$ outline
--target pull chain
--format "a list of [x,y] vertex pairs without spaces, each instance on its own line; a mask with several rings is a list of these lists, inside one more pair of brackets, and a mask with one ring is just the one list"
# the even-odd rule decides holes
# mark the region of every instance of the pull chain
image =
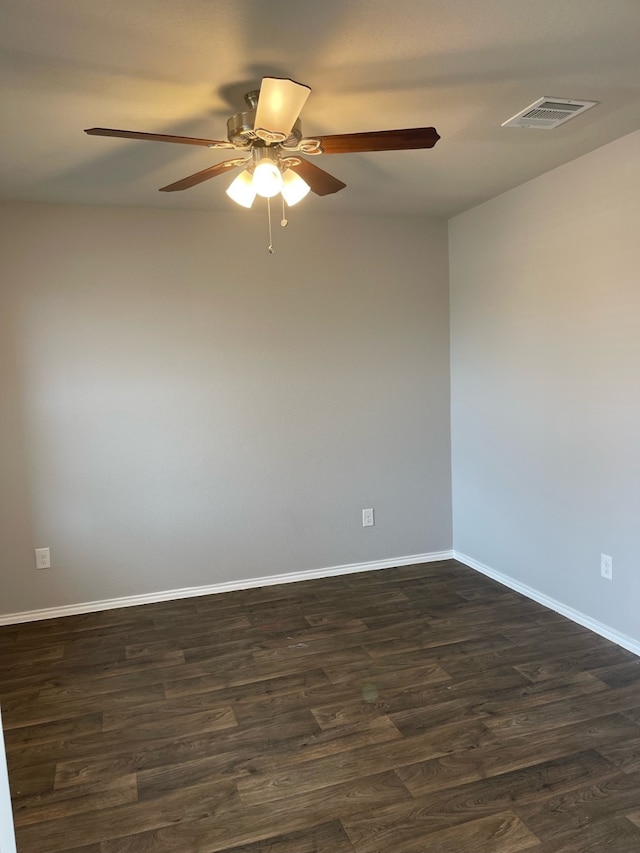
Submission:
[[274,254],[274,249],[272,241],[272,230],[271,211],[270,198],[267,196],[268,216],[269,240],[268,250],[270,254]]
[[[269,241],[268,250],[271,255],[275,252],[272,239],[272,227],[271,206],[270,197],[267,197],[268,218],[269,236]],[[280,223],[282,227],[286,227],[288,224],[288,220],[286,216],[285,203],[284,196],[281,196],[282,202],[282,218]]]

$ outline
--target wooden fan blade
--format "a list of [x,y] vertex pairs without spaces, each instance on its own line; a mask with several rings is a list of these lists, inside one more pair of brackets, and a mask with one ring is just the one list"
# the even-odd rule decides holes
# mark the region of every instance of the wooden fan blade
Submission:
[[416,128],[323,136],[316,137],[320,142],[324,154],[353,153],[394,150],[424,149],[433,147],[440,137],[435,128],[431,127]]
[[257,135],[268,142],[281,141],[287,138],[311,91],[310,87],[285,78],[264,77],[262,81],[255,117],[254,129]]
[[222,174],[243,164],[246,162],[246,158],[240,159],[227,160],[164,187],[159,190],[163,192],[173,192],[187,189]]
[[307,160],[300,160],[299,164],[288,167],[301,177],[310,187],[315,194],[322,196],[334,193],[346,187],[345,183],[318,167],[313,163]]
[[135,139],[147,141],[155,141],[182,144],[196,145],[213,148],[223,148],[228,149],[236,147],[231,143],[226,141],[161,134],[150,133],[104,128],[90,128],[83,131],[89,135]]

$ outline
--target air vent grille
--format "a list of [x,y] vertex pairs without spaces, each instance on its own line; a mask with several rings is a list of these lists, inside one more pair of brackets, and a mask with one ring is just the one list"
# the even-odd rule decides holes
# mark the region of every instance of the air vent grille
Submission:
[[538,100],[502,124],[503,127],[513,127],[547,129],[552,129],[565,122],[595,105],[596,101],[583,101],[544,97]]

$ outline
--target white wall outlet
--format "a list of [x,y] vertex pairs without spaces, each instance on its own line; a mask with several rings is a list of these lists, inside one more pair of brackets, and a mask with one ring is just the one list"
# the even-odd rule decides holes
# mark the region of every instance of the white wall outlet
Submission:
[[612,581],[612,557],[608,555],[601,554],[601,576],[606,579]]
[[374,516],[374,509],[372,508],[362,509],[362,527],[371,527],[375,525]]
[[50,547],[42,548],[35,549],[36,561],[36,569],[47,569],[51,567],[50,554]]

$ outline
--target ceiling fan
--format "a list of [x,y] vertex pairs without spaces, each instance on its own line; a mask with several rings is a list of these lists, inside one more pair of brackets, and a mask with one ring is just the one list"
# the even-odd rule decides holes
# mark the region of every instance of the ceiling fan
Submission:
[[311,91],[309,87],[286,78],[263,77],[260,90],[248,92],[245,96],[247,111],[232,116],[227,123],[227,141],[94,127],[84,130],[90,135],[204,146],[213,149],[233,149],[244,152],[247,156],[229,159],[161,188],[162,192],[182,191],[241,166],[245,168],[226,191],[229,196],[244,207],[251,207],[256,195],[270,198],[280,193],[288,205],[295,204],[311,190],[320,197],[342,190],[347,184],[298,155],[353,153],[432,148],[440,137],[434,127],[303,137],[299,115]]

